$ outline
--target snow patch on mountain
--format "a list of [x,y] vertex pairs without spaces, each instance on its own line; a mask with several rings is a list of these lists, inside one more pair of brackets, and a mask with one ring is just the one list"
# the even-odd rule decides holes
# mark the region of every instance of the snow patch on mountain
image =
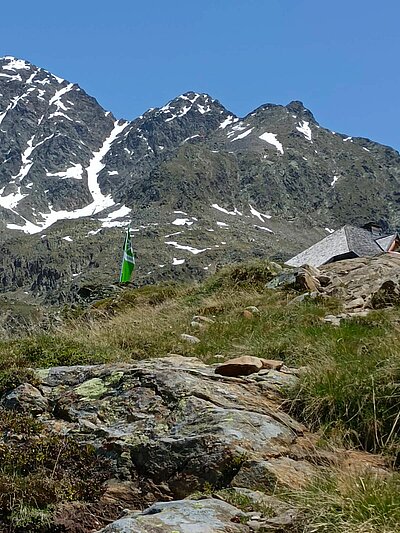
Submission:
[[211,207],[217,210],[226,214],[233,215],[238,215],[242,216],[242,212],[238,211],[236,207],[235,206],[234,211],[229,211],[215,203],[216,204],[212,204]]
[[250,128],[249,130],[245,131],[245,132],[238,135],[238,136],[231,140],[231,142],[233,142],[239,140],[248,136],[252,132],[254,128]]
[[271,218],[271,215],[264,214],[260,212],[251,205],[249,204],[251,214],[254,216],[256,216],[261,222],[265,222],[264,218],[269,219]]
[[339,178],[340,177],[335,175],[333,178],[333,179],[330,184],[331,187],[334,187],[336,182],[337,182]]
[[210,248],[198,249],[190,246],[178,244],[176,241],[165,241],[165,245],[166,244],[173,246],[177,249],[184,250],[188,251],[194,255],[196,255],[204,252],[208,250],[210,250]]
[[194,222],[187,218],[177,218],[171,223],[174,225],[181,226],[188,225],[186,226],[191,226]]
[[243,122],[238,122],[240,123],[236,124],[229,129],[231,130],[227,132],[227,137],[229,138],[235,135],[238,131],[242,131],[249,127],[248,123],[246,126]]
[[98,219],[102,222],[102,228],[123,227],[127,225],[127,220],[115,220],[118,219],[125,218],[131,211],[131,209],[123,205],[118,209],[108,214],[107,217]]
[[[7,228],[12,229],[18,229],[30,234],[37,233],[50,226],[59,220],[64,219],[75,219],[83,217],[92,216],[113,206],[115,203],[110,195],[103,195],[97,180],[99,174],[105,166],[102,162],[103,159],[109,151],[114,141],[127,125],[127,122],[120,124],[116,121],[110,134],[105,140],[99,151],[94,153],[89,165],[86,170],[88,178],[88,187],[93,199],[93,201],[85,207],[71,211],[61,210],[56,212],[50,204],[49,209],[50,212],[44,213],[39,213],[37,225],[20,216],[24,221],[24,225],[11,224],[7,224]],[[119,225],[120,223],[110,220],[108,216],[103,222],[110,227]]]
[[48,177],[59,177],[62,179],[73,179],[82,180],[83,178],[83,169],[82,165],[77,163],[63,171],[52,173],[47,172],[46,175]]
[[264,230],[270,233],[275,233],[272,230],[266,227],[257,225],[254,225],[255,228],[259,229]]
[[219,125],[219,129],[224,129],[228,126],[240,120],[238,119],[240,118],[235,117],[232,115],[228,115],[228,117]]
[[266,132],[258,137],[260,138],[260,139],[265,141],[270,144],[274,145],[278,151],[282,154],[284,153],[283,147],[281,143],[277,140],[277,134],[272,133],[268,132]]
[[5,56],[0,58],[0,60],[4,60],[9,62],[5,65],[2,66],[3,70],[30,70],[31,66],[25,61],[20,59],[17,59],[11,56]]
[[305,138],[311,142],[312,142],[312,134],[311,129],[309,125],[309,122],[305,121],[302,121],[296,128],[297,130],[305,136]]

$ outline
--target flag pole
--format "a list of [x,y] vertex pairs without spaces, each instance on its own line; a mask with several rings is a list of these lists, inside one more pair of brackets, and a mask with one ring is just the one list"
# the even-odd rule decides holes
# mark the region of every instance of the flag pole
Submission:
[[119,280],[120,284],[122,281],[122,276],[124,261],[124,257],[128,235],[128,230],[130,226],[130,224],[129,224],[125,233],[125,235],[123,247],[123,251],[121,263]]
[[123,253],[119,283],[129,283],[131,279],[132,274],[135,268],[135,257],[133,251],[131,238],[130,231],[130,222],[127,228],[124,242]]

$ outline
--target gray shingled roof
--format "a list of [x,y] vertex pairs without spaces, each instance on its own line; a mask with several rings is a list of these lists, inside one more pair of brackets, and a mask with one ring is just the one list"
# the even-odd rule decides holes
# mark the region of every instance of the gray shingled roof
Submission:
[[286,264],[293,266],[300,266],[307,264],[317,267],[329,262],[334,258],[342,255],[349,254],[360,257],[372,257],[380,254],[387,250],[396,235],[391,235],[377,238],[368,230],[348,225],[346,225],[336,231],[302,252],[287,261]]
[[380,247],[375,241],[374,235],[369,231],[365,229],[347,225],[344,227],[346,235],[349,251],[354,252],[357,256],[362,257],[371,257],[378,255],[382,253],[382,249]]
[[392,244],[395,238],[396,238],[396,234],[395,234],[383,237],[376,239],[376,243],[380,246],[383,251],[387,252]]

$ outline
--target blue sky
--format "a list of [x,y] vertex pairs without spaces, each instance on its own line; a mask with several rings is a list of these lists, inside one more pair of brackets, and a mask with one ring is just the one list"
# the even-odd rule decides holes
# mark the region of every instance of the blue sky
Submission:
[[292,100],[302,100],[323,126],[350,135],[367,137],[400,150],[400,30],[400,0],[201,0],[195,1],[169,0],[70,0],[66,2],[20,0],[1,5],[0,34],[0,55],[11,55],[25,59],[79,85],[119,118],[133,119],[150,107],[157,107],[185,91],[207,92],[241,117],[265,102],[285,104]]

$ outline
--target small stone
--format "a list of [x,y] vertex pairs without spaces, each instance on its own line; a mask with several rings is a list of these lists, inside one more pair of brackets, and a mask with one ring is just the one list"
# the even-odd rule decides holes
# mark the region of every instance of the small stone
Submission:
[[200,343],[200,339],[198,337],[187,334],[181,334],[181,339],[189,343],[194,344]]
[[257,531],[261,528],[261,524],[259,520],[256,520],[252,519],[247,522],[247,526],[253,530],[253,531]]
[[200,315],[195,315],[194,317],[193,315],[192,321],[197,322],[202,322],[206,323],[211,324],[215,323],[215,321],[208,317]]
[[193,320],[190,324],[190,326],[194,329],[200,330],[204,330],[206,326],[200,322],[194,321]]
[[296,277],[296,285],[298,290],[305,290],[311,292],[317,292],[320,287],[320,283],[317,278],[315,278],[307,272],[299,272]]
[[325,287],[329,285],[331,281],[331,279],[328,275],[320,274],[322,275],[318,275],[317,278],[320,283],[322,287]]
[[48,410],[49,405],[48,401],[37,388],[29,383],[23,383],[12,391],[5,397],[4,404],[8,409],[13,409],[18,411],[27,412],[34,415],[42,413]]
[[249,311],[255,315],[260,313],[259,309],[255,306],[248,306],[244,309]]
[[246,309],[243,312],[244,319],[245,318],[250,320],[254,318],[254,316],[252,312]]
[[346,304],[345,306],[346,310],[351,309],[360,308],[364,306],[364,299],[360,297],[358,297],[347,303]]
[[226,361],[216,368],[215,373],[220,375],[233,377],[240,376],[246,376],[258,372],[263,368],[263,364],[260,358],[249,356],[244,356]]
[[335,326],[340,326],[341,318],[337,316],[331,315],[326,315],[323,319],[324,322],[329,323]]
[[284,362],[279,360],[271,360],[262,358],[259,360],[261,360],[263,367],[263,369],[271,369],[279,371],[284,366]]

